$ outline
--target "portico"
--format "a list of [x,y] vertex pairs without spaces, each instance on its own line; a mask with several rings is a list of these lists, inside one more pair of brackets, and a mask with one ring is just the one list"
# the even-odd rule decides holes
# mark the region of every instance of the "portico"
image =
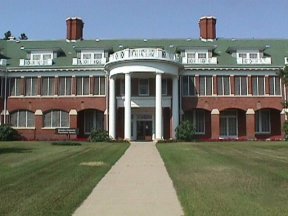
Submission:
[[[170,138],[175,138],[175,129],[178,125],[179,121],[178,84],[178,77],[179,65],[174,55],[171,55],[164,50],[151,48],[142,48],[140,49],[128,49],[117,52],[111,55],[109,63],[106,64],[106,69],[109,73],[109,134],[112,139],[121,138],[116,132],[116,127],[124,127],[124,134],[123,139],[128,140],[136,140],[140,138],[137,134],[142,133],[154,140],[159,140],[163,139],[163,108],[170,108],[171,112]],[[119,124],[116,110],[122,107],[124,108],[123,126]],[[116,90],[115,82],[120,83]],[[167,85],[168,81],[171,85]],[[170,94],[166,94],[169,90]],[[143,117],[147,117],[146,121]]]

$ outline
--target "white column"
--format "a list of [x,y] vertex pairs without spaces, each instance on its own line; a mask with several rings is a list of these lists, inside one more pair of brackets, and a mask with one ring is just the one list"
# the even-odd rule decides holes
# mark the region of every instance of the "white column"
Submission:
[[162,86],[161,88],[162,82],[162,75],[159,73],[157,73],[156,76],[156,87],[155,108],[155,139],[158,140],[162,139]]
[[173,77],[173,85],[172,90],[173,88],[172,95],[172,103],[173,101],[172,108],[172,132],[171,134],[173,139],[177,138],[176,137],[176,133],[175,130],[177,127],[179,123],[179,103],[178,86],[178,77],[176,76],[177,77]]
[[125,97],[124,110],[125,108],[124,115],[124,139],[127,140],[131,140],[131,75],[128,73],[126,73],[125,76]]
[[116,114],[115,99],[115,79],[112,77],[110,77],[109,82],[109,136],[113,139],[117,138],[116,137],[116,120],[115,118]]

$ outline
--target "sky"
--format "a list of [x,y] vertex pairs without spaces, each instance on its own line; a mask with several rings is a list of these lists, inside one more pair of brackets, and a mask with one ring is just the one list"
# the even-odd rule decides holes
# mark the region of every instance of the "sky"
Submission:
[[66,17],[81,17],[84,22],[84,39],[154,39],[158,39],[165,38],[169,39],[194,38],[199,38],[199,29],[198,22],[201,16],[213,16],[217,18],[216,30],[218,38],[262,38],[266,39],[277,38],[288,38],[288,18],[287,14],[288,4],[288,0],[44,0],[0,0],[0,38],[4,38],[4,33],[10,30],[15,37],[19,37],[21,33],[25,33],[30,40],[52,40],[65,39],[66,35]]

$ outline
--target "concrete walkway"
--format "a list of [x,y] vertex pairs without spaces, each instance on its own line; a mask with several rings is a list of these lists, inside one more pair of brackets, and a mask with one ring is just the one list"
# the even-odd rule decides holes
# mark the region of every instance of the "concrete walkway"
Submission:
[[163,162],[154,143],[140,142],[132,143],[125,153],[98,184],[89,196],[75,212],[74,216],[94,216],[92,215],[101,216],[179,216],[184,215],[171,180],[166,170]]

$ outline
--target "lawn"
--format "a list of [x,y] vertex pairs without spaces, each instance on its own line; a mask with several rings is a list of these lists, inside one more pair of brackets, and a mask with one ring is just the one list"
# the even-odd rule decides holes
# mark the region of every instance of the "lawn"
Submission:
[[67,146],[69,145],[53,145],[47,142],[0,142],[0,215],[19,215],[23,216],[58,215],[64,216],[71,215],[74,211],[89,194],[93,188],[127,149],[128,144],[97,143],[81,143],[81,145]]
[[225,143],[182,143],[158,144],[157,146],[175,186],[180,201],[183,207],[186,216],[200,215],[215,216],[231,215],[236,216],[250,215],[273,216],[288,215],[288,143],[282,142],[236,142],[232,143],[224,142]]

